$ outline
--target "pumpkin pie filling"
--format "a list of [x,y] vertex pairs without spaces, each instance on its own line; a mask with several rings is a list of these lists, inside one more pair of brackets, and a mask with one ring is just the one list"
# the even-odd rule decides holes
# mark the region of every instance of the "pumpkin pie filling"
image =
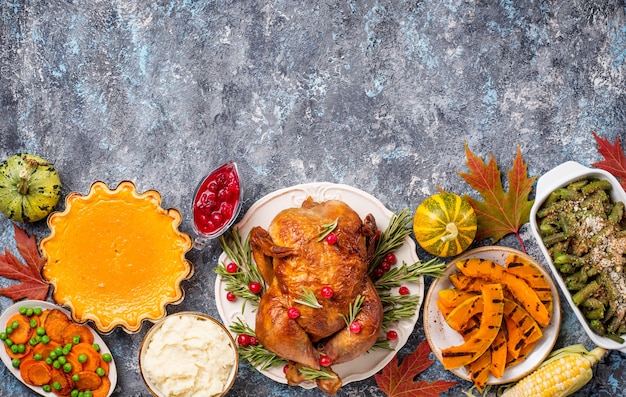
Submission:
[[166,210],[160,207],[161,196],[154,190],[139,195],[131,182],[123,182],[112,192],[103,182],[95,182],[88,195],[70,194],[67,199],[65,212],[51,214],[48,223],[52,234],[41,241],[41,251],[47,261],[43,269],[43,277],[54,285],[54,299],[58,303],[69,307],[75,320],[81,322],[92,320],[100,331],[107,332],[120,325],[130,332],[136,332],[141,326],[141,321],[145,319],[155,320],[165,316],[165,304],[179,302],[184,295],[179,282],[191,276],[192,266],[185,258],[185,254],[191,247],[191,238],[177,229],[181,219],[180,213],[173,209]]

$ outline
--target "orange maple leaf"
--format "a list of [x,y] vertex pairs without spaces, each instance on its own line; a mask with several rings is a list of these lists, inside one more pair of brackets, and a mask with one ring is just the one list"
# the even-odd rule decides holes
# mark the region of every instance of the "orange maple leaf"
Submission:
[[41,270],[46,261],[39,254],[36,240],[34,236],[30,236],[23,230],[13,223],[15,234],[16,245],[18,251],[25,261],[26,265],[22,264],[19,260],[5,248],[5,255],[0,254],[0,275],[7,278],[20,281],[19,283],[0,289],[0,295],[6,296],[14,301],[26,298],[40,300],[45,300],[47,296],[50,285],[41,278]]
[[382,369],[381,373],[373,375],[380,389],[389,397],[435,397],[457,384],[457,382],[453,382],[441,380],[431,382],[423,381],[414,381],[413,379],[431,365],[434,360],[427,358],[431,350],[427,341],[423,341],[413,352],[404,357],[399,367],[397,355]]
[[527,174],[527,167],[523,160],[519,146],[511,169],[508,173],[509,190],[505,192],[502,184],[500,171],[492,153],[488,166],[480,157],[474,154],[465,142],[465,148],[467,163],[470,173],[458,173],[463,179],[479,192],[484,201],[479,201],[467,195],[464,196],[472,206],[477,216],[478,224],[475,240],[479,241],[491,237],[495,243],[511,232],[515,234],[523,251],[526,252],[519,230],[521,226],[529,221],[530,211],[534,200],[528,200],[534,182],[536,177],[529,178]]
[[598,152],[604,157],[604,161],[597,162],[590,165],[604,170],[610,173],[620,180],[621,185],[626,191],[626,157],[620,143],[620,137],[618,136],[613,145],[606,139],[599,137],[593,130],[592,133],[598,145]]

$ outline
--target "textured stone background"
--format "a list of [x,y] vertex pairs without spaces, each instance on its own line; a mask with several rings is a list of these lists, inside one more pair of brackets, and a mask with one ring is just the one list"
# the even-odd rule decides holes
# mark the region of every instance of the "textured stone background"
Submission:
[[[64,183],[63,193],[86,192],[93,181],[102,180],[113,186],[126,178],[135,182],[141,192],[152,188],[162,193],[164,206],[179,208],[185,217],[182,229],[191,232],[189,206],[196,183],[210,167],[234,158],[246,182],[244,210],[268,192],[295,184],[317,181],[345,183],[375,195],[390,209],[414,208],[439,187],[458,193],[477,194],[456,173],[466,171],[464,144],[486,160],[492,153],[504,172],[509,169],[519,145],[531,176],[538,176],[568,159],[588,165],[600,159],[591,130],[612,141],[625,136],[626,18],[622,0],[539,1],[535,0],[294,1],[288,0],[242,1],[177,0],[165,1],[0,1],[0,158],[5,158],[18,151],[34,152],[55,163]],[[168,311],[199,310],[215,315],[213,268],[220,252],[216,243],[203,251],[188,254],[196,268],[195,276],[184,284],[186,300]],[[115,355],[120,377],[114,396],[148,396],[136,366],[140,340],[149,327],[146,323],[140,333],[130,336],[118,330],[105,338]],[[613,351],[597,368],[595,379],[576,396],[618,396],[625,386],[625,354]],[[321,396],[321,392],[281,386],[243,364],[232,396]],[[556,347],[580,341],[590,347],[590,341],[577,329],[575,317],[564,307],[562,330]],[[338,396],[383,396],[372,378],[342,388]],[[0,396],[28,396],[32,393],[1,368]],[[459,380],[436,362],[418,380]],[[0,231],[1,246],[14,251],[11,223],[2,217]],[[527,224],[521,235],[531,256],[543,261]],[[400,357],[413,350],[424,338],[421,319]],[[40,237],[47,235],[47,226],[42,221],[26,229]],[[445,396],[458,396],[471,385],[463,381]],[[498,244],[520,248],[511,235]],[[0,296],[0,310],[12,303]],[[430,259],[419,247],[419,257]],[[10,285],[8,280],[0,279],[0,286]]]

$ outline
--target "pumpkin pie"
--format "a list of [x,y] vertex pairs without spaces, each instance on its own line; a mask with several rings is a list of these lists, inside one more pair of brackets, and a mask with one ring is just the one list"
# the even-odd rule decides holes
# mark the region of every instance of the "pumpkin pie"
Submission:
[[65,211],[52,213],[48,219],[50,235],[40,241],[40,249],[46,262],[42,271],[43,277],[54,286],[53,298],[56,302],[69,308],[73,318],[78,322],[93,321],[99,331],[106,333],[120,325],[128,333],[139,331],[143,320],[156,320],[165,316],[165,305],[180,302],[185,294],[179,284],[193,274],[193,266],[184,256],[192,247],[191,237],[177,229],[182,220],[178,210],[161,208],[161,195],[153,190],[139,194],[132,182],[124,181],[111,191],[104,182],[95,182],[86,196],[72,192],[66,199]]

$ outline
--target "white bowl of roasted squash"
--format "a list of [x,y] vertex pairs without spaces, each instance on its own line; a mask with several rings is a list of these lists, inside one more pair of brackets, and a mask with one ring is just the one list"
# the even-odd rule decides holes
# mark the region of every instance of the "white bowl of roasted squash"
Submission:
[[533,258],[515,249],[499,246],[489,246],[474,249],[456,257],[448,264],[445,275],[433,281],[426,298],[424,316],[425,333],[432,350],[444,367],[463,379],[473,382],[480,392],[487,385],[509,383],[521,378],[538,367],[554,347],[560,328],[560,304],[556,287],[549,275]]
[[604,348],[626,351],[626,219],[624,207],[626,194],[614,176],[604,170],[588,168],[574,161],[568,161],[552,169],[538,179],[536,198],[530,214],[531,229],[559,286],[586,333],[596,345]]

